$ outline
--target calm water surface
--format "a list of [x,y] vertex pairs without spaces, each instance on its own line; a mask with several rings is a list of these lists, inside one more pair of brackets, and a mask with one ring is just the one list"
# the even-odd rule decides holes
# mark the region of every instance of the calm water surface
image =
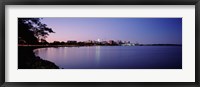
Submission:
[[49,60],[49,61],[53,62],[61,68],[70,69],[181,69],[182,67],[182,47],[180,46],[90,46],[86,47],[59,47],[55,48],[53,47],[45,48],[41,48],[34,50],[35,54],[45,60]]

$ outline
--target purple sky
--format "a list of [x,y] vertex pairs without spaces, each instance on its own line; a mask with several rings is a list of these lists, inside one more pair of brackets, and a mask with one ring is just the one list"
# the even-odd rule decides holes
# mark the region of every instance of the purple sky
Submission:
[[137,42],[145,44],[159,44],[157,43],[164,44],[181,44],[182,42],[182,18],[44,18],[40,20],[56,32],[49,35],[47,39],[48,42],[59,41],[78,40],[76,41],[97,40],[97,39],[104,40],[114,40],[131,41],[132,43]]

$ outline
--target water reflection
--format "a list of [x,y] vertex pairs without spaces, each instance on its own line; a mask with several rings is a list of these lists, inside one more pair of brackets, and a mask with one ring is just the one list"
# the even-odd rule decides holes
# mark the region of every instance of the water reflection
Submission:
[[98,66],[100,61],[100,46],[96,46],[95,57],[97,67]]
[[57,65],[62,68],[69,69],[181,69],[182,67],[182,47],[180,46],[123,46],[125,47],[119,46],[93,46],[89,47],[65,47],[51,48],[53,47],[47,48],[41,48],[34,50],[35,54],[41,57],[42,59],[47,60],[53,62]]

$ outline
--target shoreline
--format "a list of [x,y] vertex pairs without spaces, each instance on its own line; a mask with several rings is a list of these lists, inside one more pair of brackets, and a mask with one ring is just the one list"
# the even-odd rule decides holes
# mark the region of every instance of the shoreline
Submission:
[[44,60],[38,56],[36,56],[34,52],[33,51],[33,50],[38,48],[42,48],[43,47],[39,47],[33,46],[35,47],[31,47],[25,46],[27,47],[22,46],[18,46],[18,69],[60,69],[59,66],[58,66],[54,63],[50,61],[46,60]]
[[[95,46],[124,46],[122,45],[18,45],[18,47],[31,47],[37,49],[35,48],[40,48],[53,47],[82,47]],[[143,45],[145,44],[141,44],[139,45],[130,45],[133,46],[181,46],[183,45],[173,44],[149,44]],[[124,45],[127,46],[129,45]]]

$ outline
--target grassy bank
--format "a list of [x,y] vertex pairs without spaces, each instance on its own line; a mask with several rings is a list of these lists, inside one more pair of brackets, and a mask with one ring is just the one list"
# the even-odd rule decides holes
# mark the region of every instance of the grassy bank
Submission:
[[39,46],[29,46],[31,47],[27,46],[18,46],[18,69],[59,69],[59,67],[53,63],[49,61],[41,59],[40,57],[36,56],[35,55],[33,51],[33,50],[37,48],[42,48]]

